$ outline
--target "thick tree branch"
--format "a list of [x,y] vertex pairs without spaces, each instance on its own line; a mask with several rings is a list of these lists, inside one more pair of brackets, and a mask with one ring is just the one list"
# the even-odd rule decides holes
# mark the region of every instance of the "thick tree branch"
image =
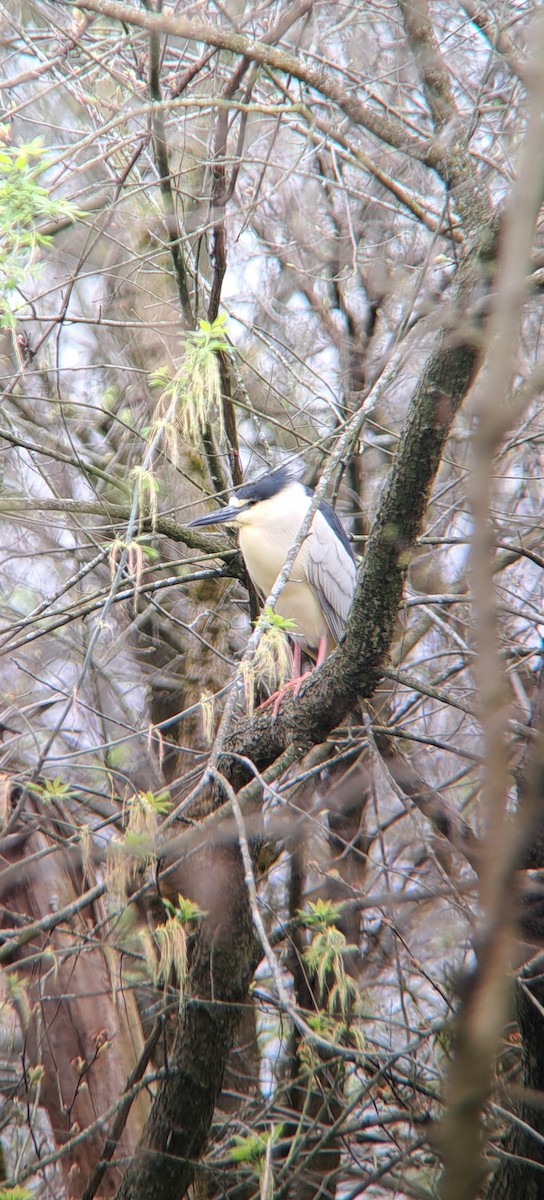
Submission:
[[435,126],[440,129],[446,122],[455,118],[458,114],[448,73],[445,67],[430,19],[426,0],[399,0],[405,26],[418,67],[426,99]]
[[188,990],[190,996],[178,1025],[172,1049],[168,1057],[167,1076],[160,1088],[145,1126],[138,1150],[129,1164],[116,1200],[180,1200],[192,1180],[198,1159],[205,1145],[222,1082],[227,1057],[251,979],[262,953],[254,933],[243,878],[243,870],[237,852],[224,847],[207,856],[202,868],[210,880],[221,878],[223,887],[203,887],[202,902],[208,897],[208,913],[196,945]]
[[483,181],[474,182],[474,164],[468,149],[466,121],[461,119],[455,102],[451,79],[442,56],[428,10],[427,0],[399,0],[406,31],[411,45],[433,124],[442,144],[439,161],[435,164],[447,187],[451,188],[467,231],[484,230],[486,221],[490,221],[492,214],[490,199]]
[[479,355],[473,343],[450,344],[444,339],[429,359],[411,403],[397,455],[390,472],[370,534],[343,643],[318,672],[302,688],[297,700],[285,699],[276,722],[271,722],[267,714],[257,714],[250,725],[239,727],[225,748],[252,759],[260,771],[276,758],[290,742],[308,747],[323,740],[361,697],[371,698],[390,648],[406,574],[408,558],[420,532],[429,494],[451,424],[475,372]]
[[[462,6],[470,19],[479,30],[497,54],[505,59],[512,73],[524,81],[527,64],[527,60],[523,55],[523,50],[519,48],[510,36],[506,28],[502,28],[492,13],[488,4],[479,3],[479,0],[463,0]],[[509,23],[504,13],[504,20],[505,26]]]
[[333,73],[320,66],[315,68],[296,55],[260,41],[255,41],[224,27],[194,21],[189,18],[169,12],[158,14],[142,12],[117,0],[82,0],[81,8],[141,28],[195,41],[229,51],[286,73],[315,89],[340,107],[351,119],[388,144],[426,162],[429,144],[413,136],[401,122],[385,115],[361,101],[353,88],[347,89]]
[[81,8],[156,33],[189,39],[222,49],[283,72],[312,88],[334,103],[354,122],[385,143],[421,161],[434,170],[454,188],[458,208],[466,228],[487,245],[493,235],[485,223],[485,205],[472,162],[467,154],[465,162],[459,161],[456,149],[459,129],[452,130],[452,136],[445,139],[421,139],[416,137],[399,121],[365,103],[351,86],[347,87],[335,74],[321,66],[313,66],[300,56],[215,25],[197,22],[189,18],[169,12],[157,14],[139,11],[116,0],[82,0]]
[[[35,514],[39,511],[46,512],[58,512],[62,514],[87,515],[99,516],[113,524],[125,524],[130,515],[130,506],[100,501],[83,501],[66,498],[52,499],[28,498],[17,496],[3,496],[0,500],[0,514]],[[174,541],[184,543],[187,547],[230,562],[239,558],[239,554],[235,547],[228,548],[224,538],[216,538],[200,534],[183,526],[171,518],[159,515],[158,517],[144,516],[140,524],[140,532],[165,536]],[[234,566],[233,574],[240,579],[246,579],[241,563],[238,569]]]
[[[275,723],[268,714],[260,714],[230,736],[219,770],[236,785],[243,773],[232,752],[250,758],[261,771],[291,743],[306,747],[323,740],[361,695],[371,696],[390,646],[407,568],[407,557],[421,529],[427,501],[451,424],[471,381],[478,355],[473,344],[452,345],[443,342],[430,358],[412,401],[400,445],[373,525],[344,642],[295,701],[285,702]],[[239,1009],[261,952],[254,936],[239,858],[230,856],[231,902],[219,929],[210,918],[201,929],[190,991],[195,1000],[188,1007],[171,1056],[172,1076],[160,1087],[138,1153],[126,1174],[117,1200],[135,1200],[145,1194],[147,1200],[181,1196],[193,1177],[195,1161],[203,1150]],[[219,788],[215,799],[219,805],[224,795]]]

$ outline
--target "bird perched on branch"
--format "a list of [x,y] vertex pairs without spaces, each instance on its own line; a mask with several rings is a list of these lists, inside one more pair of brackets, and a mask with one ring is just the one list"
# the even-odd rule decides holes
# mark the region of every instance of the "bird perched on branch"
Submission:
[[[344,527],[329,504],[322,500],[315,513],[311,525],[292,566],[289,578],[276,602],[275,609],[280,616],[294,623],[290,636],[294,643],[294,664],[292,686],[300,685],[302,649],[319,666],[337,645],[343,634],[355,587],[357,569],[354,555]],[[226,506],[190,522],[192,528],[221,523],[237,529],[240,547],[249,576],[263,599],[270,594],[310,506],[314,492],[292,477],[287,468],[280,467],[237,489]]]

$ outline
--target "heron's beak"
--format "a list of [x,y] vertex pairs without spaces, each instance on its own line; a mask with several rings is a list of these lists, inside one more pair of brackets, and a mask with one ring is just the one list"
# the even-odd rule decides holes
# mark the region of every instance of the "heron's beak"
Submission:
[[204,515],[188,523],[187,528],[193,528],[202,527],[214,524],[236,524],[240,513],[246,506],[237,506],[231,505]]

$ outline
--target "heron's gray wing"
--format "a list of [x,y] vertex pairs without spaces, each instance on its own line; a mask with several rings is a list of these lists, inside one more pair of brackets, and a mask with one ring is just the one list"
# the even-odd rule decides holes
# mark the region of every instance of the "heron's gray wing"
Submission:
[[332,636],[338,642],[343,634],[354,592],[357,568],[347,538],[341,540],[323,511],[318,510],[312,523],[307,564],[308,580],[315,592],[322,608]]

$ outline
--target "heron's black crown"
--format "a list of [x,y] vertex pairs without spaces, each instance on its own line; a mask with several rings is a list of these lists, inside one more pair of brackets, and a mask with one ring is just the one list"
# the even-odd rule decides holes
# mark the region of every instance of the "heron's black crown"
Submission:
[[236,498],[251,503],[262,502],[278,494],[296,480],[287,467],[281,466],[255,480],[241,486],[236,491]]
[[[313,496],[313,489],[299,482],[288,466],[280,466],[252,482],[240,486],[236,491],[236,501],[245,501],[247,506],[268,500],[292,485],[297,484],[309,497]],[[354,562],[355,560],[353,550],[341,521],[327,501],[321,501],[318,507],[320,511],[337,537],[341,542]]]

